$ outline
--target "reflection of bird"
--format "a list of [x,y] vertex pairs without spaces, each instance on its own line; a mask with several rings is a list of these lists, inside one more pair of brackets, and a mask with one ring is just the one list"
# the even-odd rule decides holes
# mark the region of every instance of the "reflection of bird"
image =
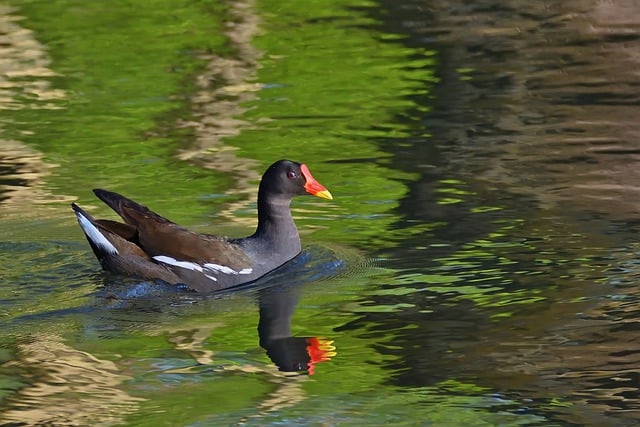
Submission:
[[94,190],[95,194],[123,218],[124,223],[107,220],[96,220],[75,204],[72,205],[80,225],[103,268],[121,274],[147,279],[158,279],[173,284],[184,284],[196,291],[213,291],[253,281],[280,266],[297,255],[301,249],[300,239],[290,211],[290,202],[294,196],[308,194],[331,199],[329,191],[314,179],[306,165],[286,160],[280,160],[269,167],[264,174],[260,183],[258,197],[258,226],[254,234],[245,238],[235,239],[194,233],[164,218],[145,207],[118,194],[103,190]]
[[288,337],[263,341],[262,345],[270,359],[276,364],[281,371],[288,372],[308,371],[309,375],[314,375],[315,364],[324,361],[328,361],[337,354],[332,340],[326,338],[316,337]]
[[295,289],[286,286],[262,290],[259,297],[260,315],[258,328],[260,344],[267,352],[268,356],[278,367],[281,371],[288,372],[307,371],[309,375],[313,374],[316,363],[330,360],[336,353],[332,341],[326,338],[312,337],[291,337],[291,321],[298,299]]

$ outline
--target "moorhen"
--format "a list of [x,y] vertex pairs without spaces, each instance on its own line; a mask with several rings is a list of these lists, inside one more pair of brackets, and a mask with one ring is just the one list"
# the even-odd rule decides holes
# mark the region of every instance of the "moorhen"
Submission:
[[258,291],[259,313],[259,319],[258,330],[260,346],[266,350],[268,356],[278,367],[281,372],[297,372],[306,371],[309,376],[314,374],[316,364],[330,360],[337,355],[333,340],[322,337],[306,337],[292,336],[291,329],[291,321],[297,305],[300,287],[283,285]]
[[301,246],[299,235],[290,211],[290,203],[293,196],[309,194],[332,200],[330,192],[313,177],[306,165],[287,160],[280,160],[271,165],[262,176],[258,193],[258,225],[254,234],[248,237],[236,239],[192,232],[151,211],[147,208],[119,194],[99,189],[94,190],[94,194],[122,217],[124,223],[108,220],[95,219],[73,202],[72,207],[92,249],[104,269],[120,274],[148,280],[160,280],[172,284],[181,284],[199,292],[210,292],[254,281],[300,254]]

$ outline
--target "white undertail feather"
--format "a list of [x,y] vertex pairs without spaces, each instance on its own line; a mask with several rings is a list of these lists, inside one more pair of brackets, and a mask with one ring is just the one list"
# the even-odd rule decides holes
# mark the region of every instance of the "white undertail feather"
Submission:
[[118,253],[116,248],[102,233],[96,226],[91,223],[91,221],[79,212],[76,212],[76,214],[79,224],[84,232],[93,244],[105,252],[112,255],[117,255]]

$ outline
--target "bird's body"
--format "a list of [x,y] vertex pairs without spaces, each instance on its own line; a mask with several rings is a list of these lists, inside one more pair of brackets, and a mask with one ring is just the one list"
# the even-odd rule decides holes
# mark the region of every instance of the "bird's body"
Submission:
[[119,274],[153,280],[160,280],[173,284],[183,284],[196,291],[208,292],[227,288],[256,280],[295,257],[301,250],[299,235],[290,211],[290,200],[297,195],[309,194],[331,199],[330,193],[312,177],[306,165],[284,160],[273,164],[264,174],[260,184],[258,199],[258,226],[255,233],[248,237],[235,239],[192,232],[155,213],[147,208],[119,194],[103,190],[94,190],[95,194],[122,217],[124,223],[108,220],[94,219],[76,204],[72,205],[80,225],[103,268]]

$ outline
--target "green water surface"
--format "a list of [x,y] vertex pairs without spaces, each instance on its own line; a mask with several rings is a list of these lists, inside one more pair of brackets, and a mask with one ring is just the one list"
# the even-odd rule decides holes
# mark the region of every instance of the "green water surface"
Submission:
[[[572,406],[552,391],[539,392],[536,410],[523,410],[531,401],[494,388],[493,373],[457,368],[456,355],[474,356],[472,347],[483,340],[472,327],[498,328],[523,309],[543,305],[556,286],[556,280],[532,281],[550,271],[589,282],[599,245],[585,249],[584,258],[546,256],[537,243],[521,238],[526,220],[451,170],[432,174],[422,193],[429,195],[433,216],[405,215],[407,199],[418,200],[415,185],[423,183],[431,165],[419,159],[397,163],[404,154],[432,152],[435,164],[439,152],[427,144],[430,128],[415,117],[430,111],[419,99],[428,98],[438,83],[436,51],[403,43],[403,36],[381,28],[371,12],[378,4],[361,0],[240,2],[167,0],[129,1],[21,0],[3,10],[10,33],[33,41],[31,57],[19,48],[5,60],[20,64],[21,73],[6,73],[0,127],[0,140],[13,144],[5,163],[38,170],[38,175],[21,174],[28,197],[18,199],[14,184],[3,186],[8,199],[0,207],[1,315],[0,419],[9,425],[216,425],[400,425],[542,425],[550,412]],[[336,356],[316,366],[314,375],[280,373],[258,344],[256,293],[250,290],[208,298],[179,295],[122,301],[109,297],[111,290],[135,287],[138,283],[102,274],[68,206],[74,200],[96,215],[114,217],[90,192],[96,186],[122,192],[171,219],[199,231],[244,236],[255,226],[255,188],[261,172],[279,157],[305,162],[334,196],[333,202],[310,198],[294,201],[293,211],[305,244],[330,248],[343,266],[300,285],[301,295],[292,323],[293,335],[327,337],[335,342]],[[438,327],[455,332],[457,320],[465,331],[440,347]],[[458,236],[452,223],[460,216],[474,225]],[[488,350],[469,363],[485,364]],[[459,70],[465,79],[473,70]]]

